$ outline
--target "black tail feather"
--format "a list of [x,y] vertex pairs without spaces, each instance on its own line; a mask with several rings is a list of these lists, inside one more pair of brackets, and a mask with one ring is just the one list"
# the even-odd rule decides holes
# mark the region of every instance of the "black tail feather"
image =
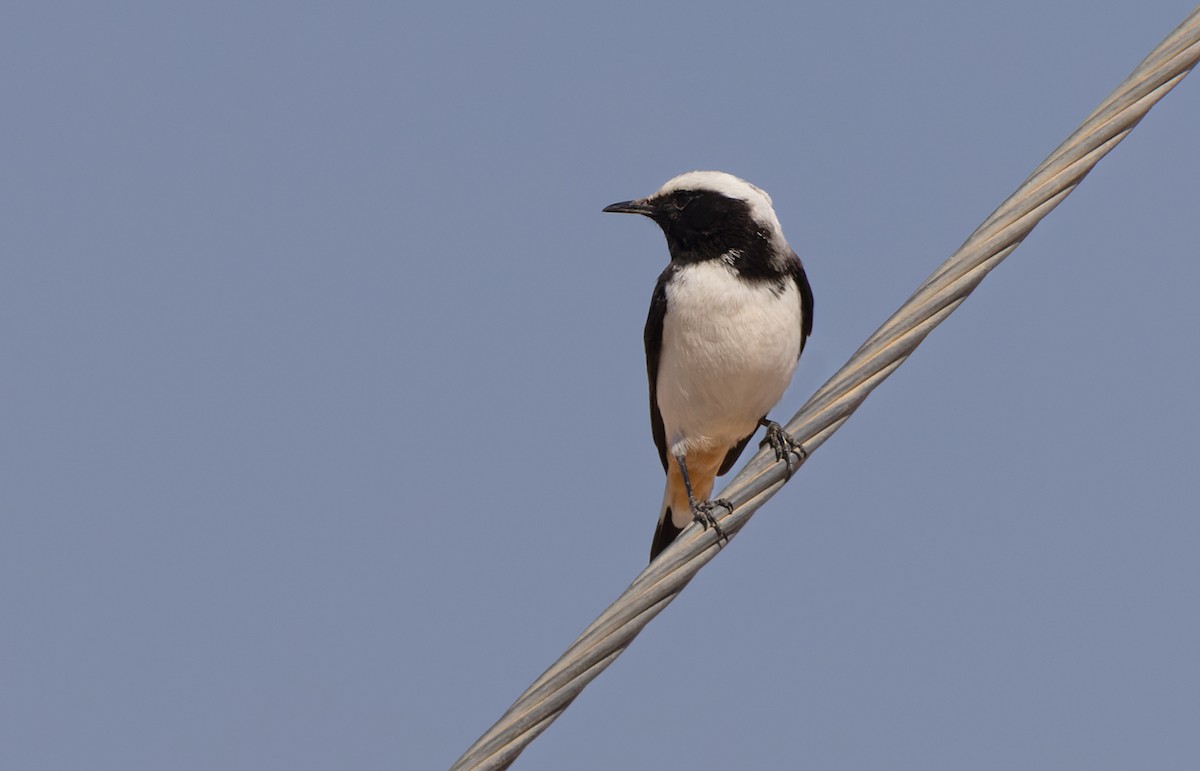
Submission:
[[672,543],[683,530],[674,525],[670,506],[662,512],[653,540],[650,555],[651,561],[668,546]]

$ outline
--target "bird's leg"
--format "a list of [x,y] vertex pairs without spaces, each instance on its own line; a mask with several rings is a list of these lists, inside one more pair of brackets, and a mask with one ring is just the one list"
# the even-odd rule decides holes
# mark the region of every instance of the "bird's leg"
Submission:
[[[783,460],[786,465],[786,476],[789,480],[797,468],[797,463],[803,463],[808,456],[807,451],[776,422],[771,420],[764,416],[758,423],[766,429],[766,435],[760,446],[769,445],[774,450],[777,462]],[[797,457],[793,460],[793,454]]]
[[694,521],[699,522],[706,531],[709,526],[713,527],[718,537],[718,544],[720,540],[730,541],[728,536],[720,525],[712,512],[718,506],[725,508],[731,514],[734,506],[726,499],[705,500],[701,502],[696,500],[690,481],[686,464],[686,458],[682,453],[674,456],[679,466],[687,494]]

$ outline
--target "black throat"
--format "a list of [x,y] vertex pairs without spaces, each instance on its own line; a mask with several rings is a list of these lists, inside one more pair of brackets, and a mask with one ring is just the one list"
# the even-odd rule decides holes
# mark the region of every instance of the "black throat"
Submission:
[[664,231],[673,264],[687,264],[721,259],[746,279],[778,280],[786,269],[775,253],[776,248],[770,230],[754,220],[747,201],[730,198],[712,191],[685,191],[674,192],[658,203],[658,210],[653,218]]

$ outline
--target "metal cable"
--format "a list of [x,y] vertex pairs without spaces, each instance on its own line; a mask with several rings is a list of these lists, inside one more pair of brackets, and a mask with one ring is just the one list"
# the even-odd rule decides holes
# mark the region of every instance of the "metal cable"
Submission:
[[[804,405],[785,427],[811,454],[848,419],[870,392],[906,359],[933,328],[943,321],[1006,256],[1072,191],[1099,160],[1121,141],[1159,100],[1175,86],[1200,59],[1200,10],[1198,6],[1030,176],[917,290]],[[528,743],[538,736],[679,592],[720,549],[714,533],[692,525],[653,562],[455,763],[451,770],[507,768]],[[770,452],[760,450],[719,495],[734,504],[734,511],[720,521],[723,528],[732,538],[759,507],[785,483],[785,470]]]

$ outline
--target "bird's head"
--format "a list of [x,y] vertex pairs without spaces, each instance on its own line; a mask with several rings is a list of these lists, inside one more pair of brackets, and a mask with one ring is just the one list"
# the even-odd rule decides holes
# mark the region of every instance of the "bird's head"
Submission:
[[790,252],[768,194],[761,189],[731,174],[715,171],[693,171],[674,177],[649,197],[616,203],[604,208],[605,212],[642,214],[654,220],[664,232],[673,259],[691,261],[720,258],[734,251],[741,253],[749,251]]

